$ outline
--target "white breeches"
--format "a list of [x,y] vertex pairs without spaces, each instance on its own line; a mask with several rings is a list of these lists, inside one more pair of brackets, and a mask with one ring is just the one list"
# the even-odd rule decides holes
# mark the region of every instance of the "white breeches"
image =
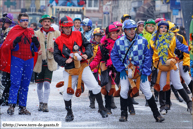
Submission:
[[[88,86],[86,87],[94,93],[92,94],[96,94],[100,93],[101,88],[98,84],[98,83],[95,78],[89,66],[88,66],[84,68],[82,75],[82,79],[85,85],[86,86]],[[69,75],[64,69],[63,73],[64,83],[64,88],[63,97],[65,101],[67,101],[71,100],[71,99],[73,95],[71,95],[67,94],[68,81]],[[74,90],[75,92],[75,88],[78,80],[78,75],[73,75],[72,78],[72,87]]]
[[[171,69],[170,76],[170,80],[175,89],[178,90],[183,89],[183,87],[180,80],[180,77],[178,65],[176,63],[176,65],[178,69],[176,71],[172,70]],[[164,86],[166,85],[167,72],[163,72],[161,73],[160,82],[160,91],[162,91]]]
[[[126,79],[120,79],[120,83],[121,87],[120,96],[125,99],[129,98],[128,97],[129,86],[130,84],[128,78],[128,76],[126,76]],[[148,101],[152,96],[152,93],[150,89],[150,84],[147,78],[147,81],[143,83],[142,82],[141,80],[140,85],[140,90],[142,91]]]

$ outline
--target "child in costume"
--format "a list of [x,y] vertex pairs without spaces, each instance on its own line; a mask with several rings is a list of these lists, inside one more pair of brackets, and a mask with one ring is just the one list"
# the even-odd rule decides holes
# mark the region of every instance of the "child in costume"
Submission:
[[168,22],[164,21],[160,21],[158,24],[158,30],[154,33],[152,38],[150,42],[151,46],[151,52],[153,56],[153,59],[154,67],[158,68],[159,72],[158,73],[156,84],[155,83],[154,88],[158,91],[166,91],[170,89],[170,81],[171,81],[175,89],[177,89],[180,94],[187,104],[187,107],[190,112],[192,111],[192,102],[189,98],[189,97],[185,91],[180,81],[180,76],[178,67],[175,54],[174,53],[176,47],[183,52],[188,53],[189,53],[188,48],[189,47],[185,45],[180,43],[178,39],[175,37],[174,33],[169,31],[169,26]]

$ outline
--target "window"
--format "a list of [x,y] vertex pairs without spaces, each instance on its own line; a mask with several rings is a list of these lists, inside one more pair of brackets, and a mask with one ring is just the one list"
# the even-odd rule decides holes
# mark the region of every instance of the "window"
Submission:
[[89,9],[98,9],[99,7],[99,0],[87,0],[86,8],[87,7]]
[[[21,9],[21,0],[11,0],[10,2],[11,6],[12,4],[11,9],[15,9],[13,10],[17,9]],[[14,1],[16,5],[12,5],[13,3]]]

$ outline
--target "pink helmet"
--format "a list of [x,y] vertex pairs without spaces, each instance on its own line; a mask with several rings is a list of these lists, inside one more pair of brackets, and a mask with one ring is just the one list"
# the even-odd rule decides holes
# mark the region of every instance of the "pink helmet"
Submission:
[[109,25],[106,29],[106,35],[108,35],[108,33],[115,31],[119,32],[119,29],[114,25],[113,24]]
[[114,25],[118,27],[122,27],[122,23],[118,21],[116,21],[112,23],[114,24]]
[[157,23],[161,21],[166,21],[166,19],[164,18],[158,18],[154,21]]

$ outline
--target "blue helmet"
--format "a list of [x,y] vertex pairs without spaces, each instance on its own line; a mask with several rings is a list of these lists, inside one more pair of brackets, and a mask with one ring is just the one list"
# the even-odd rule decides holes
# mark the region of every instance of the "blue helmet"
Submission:
[[88,26],[92,27],[92,22],[89,18],[85,18],[84,20],[83,18],[82,25],[84,26]]
[[158,27],[160,27],[162,25],[166,25],[169,30],[169,23],[166,21],[161,21],[158,23]]
[[125,20],[123,23],[122,29],[124,30],[124,29],[137,28],[137,25],[135,21],[131,19],[127,19],[129,20]]
[[81,22],[81,18],[76,17],[73,19],[73,23],[75,20],[80,20]]

